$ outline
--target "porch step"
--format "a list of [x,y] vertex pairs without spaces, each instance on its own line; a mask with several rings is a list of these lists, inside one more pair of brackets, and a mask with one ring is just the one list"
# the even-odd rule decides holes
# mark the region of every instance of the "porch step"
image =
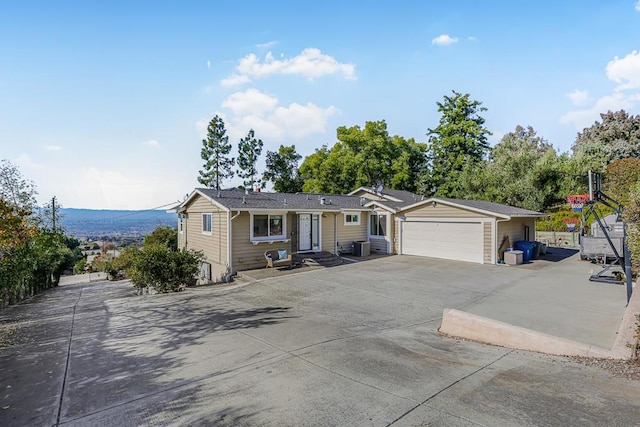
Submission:
[[333,267],[342,264],[343,260],[339,257],[329,252],[323,251],[322,252],[308,253],[299,253],[293,255],[293,259],[294,263],[299,264],[303,264],[311,266],[315,265],[325,267]]

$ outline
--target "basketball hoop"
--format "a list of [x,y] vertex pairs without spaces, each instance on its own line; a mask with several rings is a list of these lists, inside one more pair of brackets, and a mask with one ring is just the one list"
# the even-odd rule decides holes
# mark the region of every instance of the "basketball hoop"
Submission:
[[581,221],[577,218],[564,218],[563,221],[567,227],[568,231],[570,232],[574,232],[576,225]]
[[590,196],[587,194],[581,194],[579,195],[571,195],[567,196],[567,200],[571,205],[573,212],[577,213],[581,213],[583,210],[584,204],[590,200]]

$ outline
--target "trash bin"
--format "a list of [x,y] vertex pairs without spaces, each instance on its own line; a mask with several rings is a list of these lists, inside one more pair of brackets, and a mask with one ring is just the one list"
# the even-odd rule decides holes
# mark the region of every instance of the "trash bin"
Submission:
[[532,259],[538,259],[540,256],[541,252],[541,248],[542,244],[540,242],[536,241],[535,240],[534,245],[535,245],[533,249]]
[[535,246],[535,242],[523,241],[516,241],[514,245],[515,249],[523,251],[523,262],[525,263],[529,262],[532,258],[533,252]]
[[357,256],[366,256],[370,255],[370,242],[364,241],[354,241],[354,255]]

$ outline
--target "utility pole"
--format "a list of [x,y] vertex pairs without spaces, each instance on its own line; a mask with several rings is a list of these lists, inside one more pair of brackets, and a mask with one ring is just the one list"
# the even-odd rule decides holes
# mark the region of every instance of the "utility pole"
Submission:
[[56,226],[56,204],[55,206],[56,201],[56,197],[54,195],[52,198],[52,230],[55,234]]

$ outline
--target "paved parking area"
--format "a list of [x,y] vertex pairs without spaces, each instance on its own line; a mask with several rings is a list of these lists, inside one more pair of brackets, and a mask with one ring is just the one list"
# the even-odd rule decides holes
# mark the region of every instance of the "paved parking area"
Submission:
[[[633,425],[640,415],[640,382],[611,377],[608,372],[574,363],[569,359],[535,354],[440,337],[437,332],[443,308],[458,308],[504,320],[514,317],[540,328],[550,327],[577,340],[612,341],[610,327],[601,319],[621,320],[625,298],[625,288],[587,282],[589,265],[570,258],[538,268],[486,266],[401,256],[265,280],[248,284],[197,288],[179,294],[135,296],[127,282],[68,285],[48,292],[28,302],[0,312],[5,347],[0,349],[0,425],[154,426],[209,425],[291,425],[442,426]],[[563,326],[554,325],[553,316],[563,321]],[[585,325],[588,316],[601,320]],[[583,272],[580,280],[572,270]]]

